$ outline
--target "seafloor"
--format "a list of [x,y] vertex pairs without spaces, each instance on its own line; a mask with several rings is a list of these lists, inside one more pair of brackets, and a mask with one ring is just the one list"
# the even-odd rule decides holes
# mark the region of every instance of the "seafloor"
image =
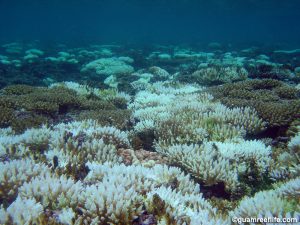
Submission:
[[164,225],[183,224],[201,225],[236,224],[231,218],[295,218],[300,220],[300,50],[252,47],[233,50],[216,43],[211,43],[203,49],[189,46],[170,46],[154,45],[149,47],[112,45],[94,45],[79,47],[71,47],[60,44],[22,43],[16,42],[1,45],[0,50],[0,198],[0,224],[99,224]]

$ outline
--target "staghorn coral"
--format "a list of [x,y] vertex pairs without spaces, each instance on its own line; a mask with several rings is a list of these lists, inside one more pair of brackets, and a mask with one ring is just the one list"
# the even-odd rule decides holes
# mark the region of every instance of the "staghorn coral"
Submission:
[[130,121],[131,116],[131,112],[130,110],[116,109],[114,110],[88,110],[80,112],[77,119],[80,120],[85,120],[90,119],[95,120],[102,126],[114,126],[119,129],[124,130],[131,128]]
[[261,118],[267,122],[267,127],[286,126],[292,122],[296,118],[300,111],[300,101],[298,97],[299,92],[294,88],[287,85],[280,81],[269,79],[265,79],[261,80],[250,80],[227,85],[226,83],[225,85],[213,88],[209,91],[216,99],[221,100],[221,102],[229,107],[253,107]]
[[188,77],[194,82],[198,83],[202,85],[212,85],[225,83],[229,83],[237,81],[245,80],[248,76],[248,73],[246,69],[242,67],[234,66],[221,66],[214,65],[204,68],[200,68],[192,73],[192,74],[188,76],[184,76],[182,75],[178,77],[179,80],[186,79]]
[[24,160],[14,160],[7,162],[1,162],[0,165],[1,172],[0,177],[1,188],[0,189],[0,194],[1,204],[7,205],[9,203],[13,201],[18,193],[18,188],[26,182],[28,182],[32,179],[37,176],[43,176],[50,173],[50,169],[45,165],[40,163],[36,163],[30,159],[26,159]]
[[[172,225],[179,224],[228,224],[231,216],[255,217],[259,215],[268,216],[297,216],[295,205],[295,200],[288,200],[299,197],[299,178],[282,184],[272,190],[257,193],[253,198],[245,197],[236,208],[227,215],[212,206],[208,201],[204,199],[197,184],[190,180],[190,176],[185,174],[178,168],[159,165],[149,168],[141,166],[129,166],[107,163],[102,164],[94,163],[86,163],[90,170],[88,176],[82,181],[76,182],[64,175],[60,176],[48,173],[44,175],[38,175],[29,182],[25,182],[19,189],[18,196],[14,202],[7,207],[0,206],[0,221],[4,224],[20,224],[34,222],[41,224],[55,224],[59,223],[66,224],[72,223],[79,224],[106,224],[110,223],[119,224],[130,224],[144,211],[143,207],[161,223]],[[12,213],[15,209],[18,213]],[[267,200],[269,204],[265,204]]]
[[217,210],[210,205],[202,196],[202,194],[194,193],[190,194],[186,194],[174,191],[170,188],[162,187],[153,190],[147,194],[146,204],[150,211],[156,214],[160,217],[160,221],[166,221],[170,224],[207,224],[208,220],[212,224],[225,224],[227,223],[217,216]]
[[71,207],[76,207],[80,197],[80,194],[83,190],[83,184],[79,181],[75,182],[75,181],[63,175],[59,177],[49,174],[44,175],[46,176],[39,176],[34,178],[30,181],[25,183],[20,187],[18,191],[19,191],[18,196],[25,198],[34,198],[38,202],[42,204],[44,208],[49,208],[53,210],[66,207],[66,206]]
[[9,132],[11,131],[3,131],[3,135],[0,139],[0,157],[10,159],[24,157],[29,157],[34,159],[43,161],[52,166],[52,169],[57,169],[61,172],[66,172],[77,179],[81,179],[87,172],[84,164],[90,160],[103,163],[108,161],[116,163],[121,162],[121,158],[117,155],[117,149],[123,147],[131,147],[126,132],[118,130],[114,127],[102,127],[95,121],[91,120],[62,124],[58,124],[50,128],[44,126],[38,129],[30,129],[19,135],[14,135]]
[[32,224],[39,223],[42,221],[43,213],[43,209],[42,205],[38,202],[31,198],[23,198],[19,197],[5,210],[4,208],[0,207],[0,223],[3,224],[17,224],[15,225]]
[[291,218],[297,218],[299,221],[299,204],[298,206],[299,198],[299,179],[295,179],[282,184],[275,188],[267,191],[262,191],[257,193],[252,197],[246,197],[241,200],[239,204],[229,215],[246,218],[247,217],[256,217],[258,213],[262,217],[270,217],[284,218],[282,217]]
[[[165,166],[157,165],[151,168],[146,168],[142,166],[136,166],[114,165],[106,163],[102,164],[94,163],[88,163],[87,166],[89,167],[90,171],[84,181],[91,183],[81,195],[80,202],[81,202],[83,215],[78,217],[77,221],[80,220],[88,221],[90,223],[101,223],[105,224],[109,223],[128,224],[138,215],[142,213],[143,200],[147,193],[154,189],[155,187],[166,186],[171,186],[173,190],[180,191],[186,195],[199,192],[199,187],[191,181],[189,181],[189,176],[185,176],[178,168],[169,168]],[[208,202],[205,206],[210,207]],[[197,195],[201,197],[200,193]],[[149,208],[154,206],[149,206]]]
[[[129,61],[125,58],[120,57],[118,58],[101,58],[90,62],[82,67],[81,72],[85,72],[94,71],[99,75],[103,75],[107,76],[114,75],[123,75],[132,73],[134,70],[134,68],[126,63]],[[132,62],[131,59],[130,62]]]
[[[17,132],[21,132],[27,129],[25,128],[37,127],[46,123],[54,123],[59,120],[88,119],[94,118],[98,120],[103,125],[113,125],[114,121],[121,128],[125,128],[128,123],[130,111],[126,111],[126,106],[131,97],[127,95],[116,91],[106,92],[103,94],[102,90],[82,85],[72,82],[62,83],[54,84],[48,88],[35,87],[20,85],[9,86],[1,90],[0,101],[0,107],[2,107],[0,121],[0,127],[5,127],[12,126]],[[102,116],[107,112],[104,110],[110,110],[114,114],[118,114],[109,119],[108,116]],[[95,114],[101,114],[96,118],[95,118]],[[119,112],[114,112],[115,110]]]
[[232,165],[229,160],[222,156],[218,151],[216,147],[212,144],[207,143],[200,146],[198,145],[174,145],[169,147],[163,148],[156,146],[156,150],[161,153],[168,156],[168,157],[174,164],[179,166],[186,170],[207,185],[212,185],[221,182],[225,183],[226,190],[235,190],[238,185],[238,172],[236,166]]
[[155,139],[158,143],[166,145],[190,143],[197,143],[203,141],[223,141],[227,139],[239,139],[248,134],[254,134],[263,130],[265,125],[263,121],[259,118],[254,110],[250,108],[229,108],[223,105],[218,102],[214,102],[212,96],[204,92],[198,93],[194,87],[189,86],[192,91],[187,90],[187,86],[182,88],[183,91],[177,90],[176,87],[164,87],[160,85],[154,85],[147,91],[141,91],[137,94],[133,103],[129,104],[129,108],[133,111],[133,116],[137,121],[134,127],[135,133],[141,133],[153,130]]

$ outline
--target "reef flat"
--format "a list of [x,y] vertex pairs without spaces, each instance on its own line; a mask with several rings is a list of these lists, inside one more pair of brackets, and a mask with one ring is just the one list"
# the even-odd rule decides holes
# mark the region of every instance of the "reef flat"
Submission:
[[59,44],[49,46],[37,42],[25,43],[16,42],[1,45],[0,56],[0,224],[57,224],[180,225],[235,224],[231,218],[264,218],[271,217],[300,219],[300,50],[255,47],[232,49],[217,43],[212,43],[205,47],[167,45],[137,46],[113,45],[94,45],[71,47]]

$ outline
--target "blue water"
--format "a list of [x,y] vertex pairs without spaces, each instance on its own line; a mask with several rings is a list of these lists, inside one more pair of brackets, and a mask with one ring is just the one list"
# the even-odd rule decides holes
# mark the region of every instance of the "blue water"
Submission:
[[180,43],[197,44],[201,43],[218,42],[230,44],[253,43],[286,45],[295,47],[300,45],[300,28],[299,24],[300,12],[300,0],[214,0],[210,1],[196,0],[129,0],[75,0],[71,1],[55,0],[50,1],[40,0],[0,0],[0,41],[17,41],[39,40],[47,42],[88,43],[94,42],[143,43],[175,44]]

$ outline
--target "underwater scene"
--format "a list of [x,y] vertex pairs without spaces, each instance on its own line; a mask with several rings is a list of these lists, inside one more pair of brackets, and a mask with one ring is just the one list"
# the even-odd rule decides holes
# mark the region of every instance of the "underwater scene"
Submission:
[[13,0],[0,0],[0,225],[223,225],[246,224],[300,224],[300,0],[210,0],[75,0],[71,1]]

